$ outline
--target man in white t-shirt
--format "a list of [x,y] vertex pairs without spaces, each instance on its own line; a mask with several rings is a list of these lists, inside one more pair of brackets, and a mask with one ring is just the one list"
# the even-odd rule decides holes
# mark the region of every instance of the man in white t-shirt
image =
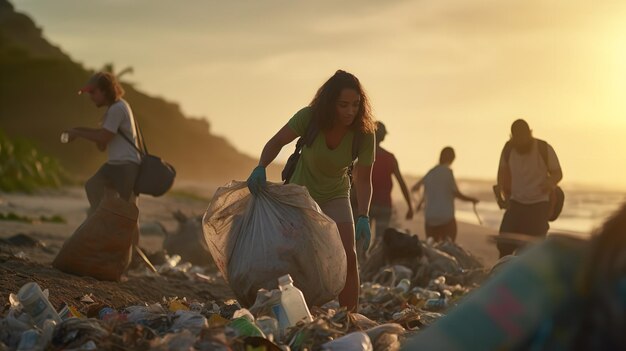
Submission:
[[452,163],[455,159],[455,154],[454,149],[450,147],[446,147],[441,151],[439,164],[433,168],[413,187],[412,192],[418,192],[423,184],[424,188],[424,195],[421,202],[418,206],[418,212],[425,201],[424,218],[425,216],[425,231],[428,238],[432,237],[436,241],[441,241],[448,240],[455,241],[457,234],[457,226],[455,216],[455,209],[454,202],[457,198],[467,202],[479,203],[478,199],[464,195],[459,190],[451,168]]
[[[511,138],[502,151],[498,173],[498,182],[508,206],[502,220],[500,234],[506,233],[523,234],[542,237],[547,234],[549,227],[550,205],[550,195],[561,180],[563,176],[557,155],[552,147],[544,141],[534,138],[527,122],[519,118],[511,126]],[[499,243],[498,247],[501,257],[512,254],[517,246]]]
[[131,109],[127,102],[122,99],[124,91],[113,74],[106,72],[101,72],[94,75],[78,93],[88,93],[96,107],[106,107],[106,111],[103,117],[100,128],[93,128],[79,127],[68,130],[69,142],[79,137],[94,142],[100,151],[108,150],[108,161],[86,183],[85,187],[90,206],[89,214],[94,211],[100,203],[107,188],[114,189],[122,199],[128,201],[134,193],[134,186],[141,160],[137,146],[137,137],[134,117]]

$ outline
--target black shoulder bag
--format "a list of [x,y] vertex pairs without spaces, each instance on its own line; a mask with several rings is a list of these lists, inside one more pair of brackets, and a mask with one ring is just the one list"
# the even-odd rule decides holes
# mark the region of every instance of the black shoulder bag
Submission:
[[135,120],[135,130],[140,141],[142,148],[140,148],[129,138],[118,129],[118,133],[141,154],[141,160],[140,167],[134,187],[135,193],[140,194],[148,194],[156,197],[165,194],[173,185],[176,175],[176,171],[174,167],[157,156],[149,154],[147,148],[142,132],[138,125],[137,120]]

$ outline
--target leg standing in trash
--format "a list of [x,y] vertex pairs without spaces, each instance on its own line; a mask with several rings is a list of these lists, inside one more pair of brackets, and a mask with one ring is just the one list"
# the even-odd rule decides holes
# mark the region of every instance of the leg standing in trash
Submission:
[[[327,215],[336,220],[348,261],[347,283],[339,298],[342,305],[354,311],[358,304],[359,281],[355,250],[355,236],[360,245],[369,245],[370,237],[369,212],[372,190],[371,177],[375,154],[375,135],[376,125],[371,115],[369,101],[358,79],[350,73],[339,70],[320,88],[310,105],[297,112],[291,119],[264,147],[258,167],[253,171],[248,181],[248,186],[252,194],[258,194],[266,182],[265,168],[274,160],[283,147],[299,137],[298,144],[283,173],[283,178],[286,182],[305,186],[317,203],[325,207],[333,206]],[[349,199],[351,184],[350,174],[355,163],[357,172],[355,185],[359,204],[356,225],[353,224]],[[343,214],[347,214],[347,218],[343,219]]]

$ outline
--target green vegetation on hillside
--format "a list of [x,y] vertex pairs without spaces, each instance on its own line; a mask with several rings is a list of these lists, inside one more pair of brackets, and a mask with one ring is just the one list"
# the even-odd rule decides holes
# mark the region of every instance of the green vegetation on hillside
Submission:
[[56,188],[69,182],[70,178],[60,165],[56,159],[43,155],[29,142],[23,139],[11,140],[0,131],[0,191],[9,192],[25,192],[29,193],[41,188]]
[[[105,110],[93,107],[88,97],[77,95],[77,90],[86,82],[93,72],[74,62],[58,48],[43,39],[42,32],[29,17],[15,12],[11,4],[5,0],[0,0],[0,84],[0,126],[9,137],[30,139],[38,149],[57,159],[66,170],[79,179],[89,177],[105,160],[105,154],[98,151],[94,145],[83,140],[78,140],[70,144],[61,144],[58,137],[63,130],[78,126],[96,127]],[[255,164],[253,159],[239,152],[226,140],[211,134],[209,123],[203,119],[185,117],[177,104],[142,93],[129,84],[124,84],[126,99],[132,107],[135,116],[142,128],[150,152],[160,156],[176,167],[179,178],[223,182],[233,179],[244,179]]]

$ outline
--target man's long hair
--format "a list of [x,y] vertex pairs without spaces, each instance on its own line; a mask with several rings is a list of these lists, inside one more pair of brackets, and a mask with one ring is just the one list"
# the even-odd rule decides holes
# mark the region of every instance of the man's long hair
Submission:
[[97,87],[102,91],[106,98],[109,105],[119,100],[124,96],[125,92],[115,75],[109,72],[100,72],[96,83]]

